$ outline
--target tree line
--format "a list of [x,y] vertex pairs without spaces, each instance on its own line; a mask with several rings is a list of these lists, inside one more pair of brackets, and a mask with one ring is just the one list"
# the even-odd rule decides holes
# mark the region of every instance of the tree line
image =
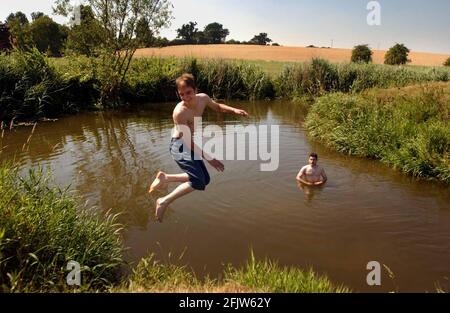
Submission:
[[[22,12],[11,13],[7,18],[4,24],[0,23],[0,46],[2,42],[7,45],[7,38],[11,37],[13,46],[22,50],[29,50],[34,46],[41,52],[46,53],[51,56],[60,56],[67,52],[72,52],[89,56],[95,55],[97,48],[105,45],[108,38],[108,29],[96,16],[93,9],[90,5],[80,5],[79,9],[78,23],[74,23],[75,14],[66,9],[55,8],[55,12],[62,13],[71,17],[72,23],[68,25],[62,25],[56,22],[50,17],[41,12],[32,12],[30,21],[26,15]],[[134,23],[134,32],[130,37],[138,48],[153,47],[160,47],[174,45],[197,44],[241,44],[268,45],[273,42],[266,33],[258,34],[248,41],[226,40],[231,32],[221,24],[216,22],[206,25],[203,30],[198,30],[196,22],[190,22],[181,26],[177,31],[177,37],[172,40],[158,36],[159,27],[153,27],[151,20],[144,16],[140,16]],[[278,45],[276,42],[271,45]]]
[[[384,60],[384,64],[391,65],[403,65],[412,61],[408,58],[409,52],[410,54],[410,49],[403,44],[397,43],[388,50],[385,55]],[[366,43],[361,45],[358,45],[354,47],[352,51],[351,62],[360,63],[372,63],[372,58],[373,52]],[[447,61],[447,63],[450,59],[450,57]]]
[[[202,31],[197,28],[198,23],[193,21],[182,25],[177,31],[177,38],[168,44],[174,45],[179,44],[243,44],[264,45],[268,45],[274,41],[269,38],[267,33],[260,33],[256,35],[248,41],[238,41],[233,39],[226,41],[226,38],[230,33],[228,29],[224,28],[222,24],[216,22],[206,25]],[[276,42],[271,45],[278,45]]]
[[[163,11],[158,5],[170,2],[154,0],[149,2],[162,13],[156,20],[144,14],[137,14],[133,19],[117,10],[120,20],[127,21],[126,30],[121,34],[117,34],[119,28],[126,25],[113,25],[110,16],[106,22],[93,13],[102,7],[88,5],[82,5],[78,7],[78,22],[74,24],[75,16],[75,7],[69,8],[66,0],[56,0],[55,13],[71,17],[72,23],[68,25],[62,25],[56,22],[50,17],[41,12],[32,12],[30,21],[26,15],[22,12],[11,13],[6,19],[5,23],[0,23],[0,50],[10,50],[13,46],[21,50],[28,51],[33,47],[50,56],[60,56],[66,53],[72,53],[90,56],[97,56],[102,49],[111,43],[112,36],[115,42],[116,50],[131,46],[133,49],[149,47],[161,47],[175,45],[233,44],[268,45],[279,46],[263,32],[256,35],[248,41],[226,40],[231,32],[221,24],[216,22],[208,24],[200,31],[197,22],[191,21],[176,29],[177,37],[172,40],[158,36],[160,29],[170,23],[170,10],[166,7]],[[403,44],[396,44],[387,51],[384,64],[397,65],[409,63],[408,55],[411,51]],[[368,63],[372,61],[373,52],[368,45],[358,45],[353,48],[351,61]],[[443,64],[450,67],[450,58]],[[95,5],[95,1],[90,1]]]

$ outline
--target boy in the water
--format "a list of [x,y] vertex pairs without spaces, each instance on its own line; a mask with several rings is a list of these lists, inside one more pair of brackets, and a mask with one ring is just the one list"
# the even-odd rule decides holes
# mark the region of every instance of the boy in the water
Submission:
[[316,186],[323,185],[327,181],[327,177],[325,173],[324,169],[317,164],[318,160],[318,155],[315,153],[311,153],[309,156],[309,165],[304,166],[299,172],[296,178],[298,181],[306,185],[312,186]]
[[[162,188],[168,183],[173,182],[177,182],[181,183],[178,187],[169,194],[156,200],[155,216],[158,221],[162,222],[165,211],[170,204],[177,199],[195,190],[199,190],[203,191],[210,182],[210,177],[203,160],[204,159],[213,167],[220,172],[224,172],[224,165],[219,161],[209,156],[193,143],[194,125],[194,117],[201,117],[206,107],[218,112],[225,113],[230,113],[242,116],[249,117],[246,111],[234,108],[214,101],[207,95],[202,93],[197,94],[197,89],[194,77],[190,74],[184,74],[176,80],[177,92],[182,101],[178,103],[173,112],[173,119],[175,126],[170,145],[170,152],[175,161],[183,171],[185,173],[171,175],[160,171],[151,185],[149,192]],[[187,134],[184,137],[183,128]]]

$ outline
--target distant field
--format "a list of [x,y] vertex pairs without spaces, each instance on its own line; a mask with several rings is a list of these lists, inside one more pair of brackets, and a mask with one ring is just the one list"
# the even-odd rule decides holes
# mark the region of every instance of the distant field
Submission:
[[[261,64],[271,72],[277,71],[286,62],[301,62],[310,60],[313,58],[321,58],[326,59],[332,62],[349,62],[351,57],[351,49],[303,48],[305,47],[281,47],[265,46],[243,45],[185,45],[160,48],[150,48],[140,49],[136,52],[136,56],[140,57],[151,56],[158,56],[165,57],[169,56],[182,57],[190,56],[200,58],[216,58],[261,61],[270,62],[264,66],[263,62],[257,62]],[[409,56],[411,60],[411,65],[434,66],[441,66],[450,55],[419,52],[411,52]],[[385,51],[375,50],[373,57],[374,63],[382,64],[384,60]]]

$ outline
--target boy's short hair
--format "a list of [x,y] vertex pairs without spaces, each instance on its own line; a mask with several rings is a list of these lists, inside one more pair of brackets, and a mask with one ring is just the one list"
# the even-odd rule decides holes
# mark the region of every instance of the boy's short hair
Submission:
[[176,79],[176,85],[177,89],[181,84],[183,84],[194,89],[195,90],[197,89],[195,79],[193,75],[189,73],[185,73]]
[[313,157],[314,158],[317,160],[318,160],[318,156],[317,153],[311,152],[313,153],[310,153],[309,157]]

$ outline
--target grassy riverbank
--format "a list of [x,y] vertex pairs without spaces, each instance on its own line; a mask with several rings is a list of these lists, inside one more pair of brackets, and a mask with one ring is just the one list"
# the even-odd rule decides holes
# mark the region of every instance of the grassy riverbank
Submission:
[[[271,261],[257,261],[252,255],[246,265],[239,268],[228,265],[221,280],[199,279],[187,267],[158,263],[151,256],[141,260],[137,266],[131,268],[132,275],[125,274],[131,266],[123,261],[124,248],[121,236],[121,226],[115,222],[115,216],[96,213],[91,209],[79,206],[79,201],[66,190],[62,190],[53,183],[51,176],[40,171],[31,171],[26,175],[22,175],[11,166],[3,165],[0,168],[0,292],[70,292],[74,291],[91,292],[173,292],[177,291],[222,292],[348,292],[347,288],[333,285],[327,278],[316,274],[312,270],[306,271],[295,268],[282,267]],[[71,287],[67,285],[66,278],[70,271],[66,268],[68,261],[77,261],[81,266],[81,287]]]
[[95,109],[108,109],[148,102],[177,101],[174,85],[175,78],[184,72],[192,72],[197,78],[199,89],[218,99],[251,99],[311,97],[319,96],[331,92],[359,92],[374,87],[387,88],[433,81],[448,81],[450,77],[450,69],[442,67],[427,67],[373,65],[344,63],[334,64],[318,59],[306,63],[286,64],[280,74],[274,74],[257,62],[245,62],[218,60],[200,60],[192,58],[179,59],[173,58],[139,58],[133,59],[126,78],[118,91],[118,103],[100,103],[100,97],[117,77],[111,71],[111,60],[101,58],[69,57],[55,59],[46,57],[35,50],[29,53],[15,52],[10,55],[0,55],[0,120],[8,123],[12,120],[19,121],[49,118]]
[[351,94],[335,93],[326,95],[317,99],[316,103],[311,107],[306,120],[306,126],[310,135],[314,138],[338,151],[352,155],[376,159],[413,176],[438,180],[450,185],[450,114],[450,83],[435,83],[418,86],[385,90],[376,89],[360,94]]
[[347,287],[332,284],[328,278],[318,275],[312,270],[305,271],[294,267],[281,267],[275,262],[268,260],[258,262],[252,253],[248,262],[243,266],[239,268],[229,265],[222,274],[223,278],[218,280],[209,278],[199,279],[186,267],[159,264],[150,257],[142,259],[126,282],[112,291],[114,292],[229,292],[247,292],[306,293],[346,293],[351,291]]

